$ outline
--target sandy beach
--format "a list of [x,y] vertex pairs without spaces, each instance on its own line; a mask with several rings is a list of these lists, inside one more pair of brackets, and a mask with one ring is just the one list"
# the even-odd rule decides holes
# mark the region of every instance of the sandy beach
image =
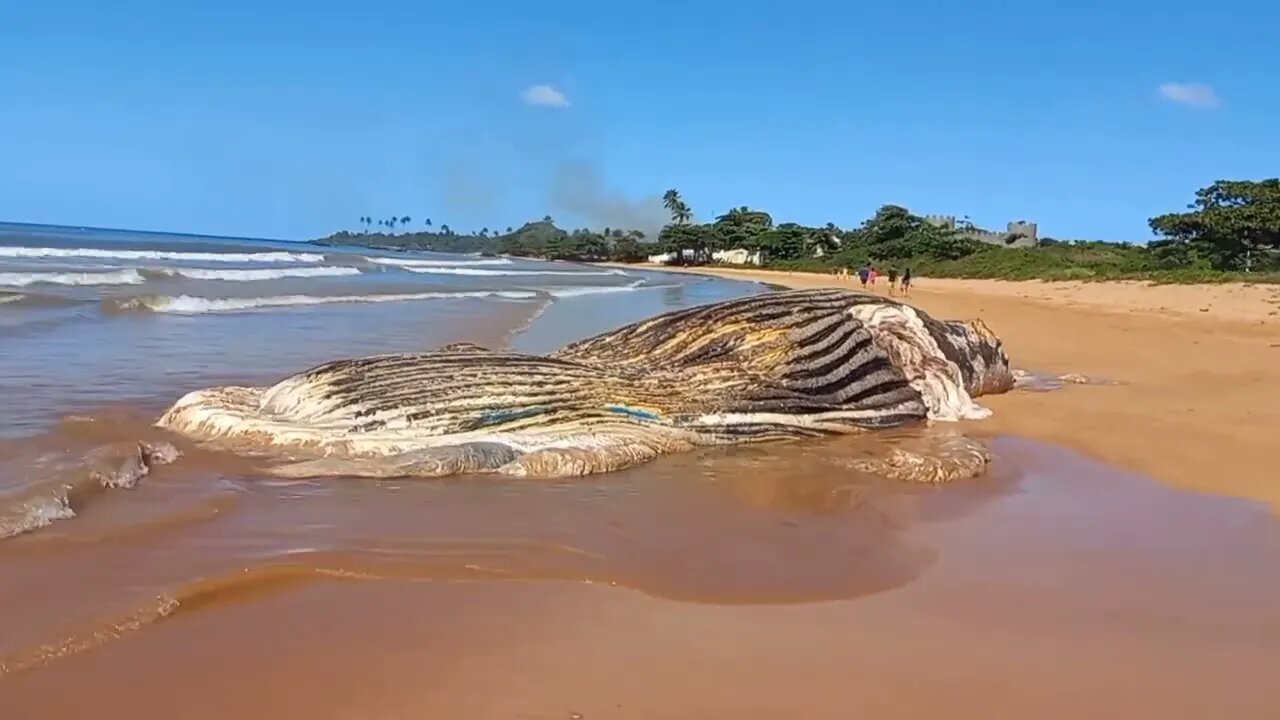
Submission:
[[[983,319],[1003,340],[1015,367],[1054,373],[1078,373],[1115,384],[1071,386],[1046,394],[1017,393],[983,400],[996,413],[990,420],[971,424],[974,430],[1015,434],[1066,446],[1102,461],[1185,488],[1266,501],[1280,510],[1280,479],[1266,459],[1273,448],[1280,424],[1280,285],[1151,285],[1143,283],[1022,282],[919,278],[909,301],[937,317]],[[808,273],[692,268],[694,272],[794,287],[855,286],[858,280]],[[877,291],[887,292],[882,278]]]

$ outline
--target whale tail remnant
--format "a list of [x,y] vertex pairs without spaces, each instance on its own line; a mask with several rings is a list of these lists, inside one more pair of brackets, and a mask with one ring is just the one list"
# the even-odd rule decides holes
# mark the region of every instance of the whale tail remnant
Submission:
[[[199,390],[182,397],[156,423],[212,447],[286,458],[272,472],[293,477],[328,475],[433,477],[474,473],[557,477],[612,471],[703,445],[800,439],[867,431],[924,421],[982,417],[989,413],[972,398],[1012,387],[1012,374],[998,338],[984,324],[936,320],[905,304],[846,290],[803,290],[765,294],[666,313],[567,346],[547,356],[524,355],[459,342],[432,352],[338,360],[301,372],[267,388],[228,387]],[[900,459],[881,466],[889,475],[943,477],[934,462]]]

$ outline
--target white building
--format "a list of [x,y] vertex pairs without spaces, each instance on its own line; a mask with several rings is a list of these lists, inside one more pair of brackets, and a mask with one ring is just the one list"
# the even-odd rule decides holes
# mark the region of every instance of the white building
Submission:
[[[742,248],[728,250],[717,250],[712,253],[712,262],[737,265],[760,265],[762,258],[760,251],[749,251]],[[662,264],[667,263],[673,259],[673,252],[648,256],[649,263]],[[682,251],[683,259],[693,261],[695,254],[693,250],[686,249]]]

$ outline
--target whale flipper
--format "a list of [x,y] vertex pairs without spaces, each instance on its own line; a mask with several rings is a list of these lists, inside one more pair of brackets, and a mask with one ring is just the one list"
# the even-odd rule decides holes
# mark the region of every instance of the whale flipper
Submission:
[[452,475],[491,472],[516,460],[522,453],[504,444],[493,442],[472,442],[456,445],[448,445],[417,450],[382,457],[370,458],[330,457],[277,465],[268,470],[273,476],[295,478],[328,477],[338,476],[380,478],[407,477],[443,477]]

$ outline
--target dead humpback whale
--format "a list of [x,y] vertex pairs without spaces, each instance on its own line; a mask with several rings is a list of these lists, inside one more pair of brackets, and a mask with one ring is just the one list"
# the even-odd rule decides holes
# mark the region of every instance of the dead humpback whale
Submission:
[[[496,351],[463,342],[429,352],[375,356],[330,362],[287,378],[270,387],[223,387],[194,391],[180,398],[156,424],[213,448],[273,455],[291,461],[273,468],[277,475],[440,476],[469,472],[558,478],[620,469],[666,454],[708,445],[811,438],[893,427],[922,421],[982,417],[986,412],[972,398],[1012,388],[1013,378],[999,339],[980,323],[940,321],[913,307],[874,295],[835,289],[768,293],[667,313],[577,342],[545,356]],[[910,476],[917,465],[922,479],[944,479],[953,471],[933,460],[897,458],[881,469],[894,476]],[[985,462],[985,451],[950,452],[970,465]]]

